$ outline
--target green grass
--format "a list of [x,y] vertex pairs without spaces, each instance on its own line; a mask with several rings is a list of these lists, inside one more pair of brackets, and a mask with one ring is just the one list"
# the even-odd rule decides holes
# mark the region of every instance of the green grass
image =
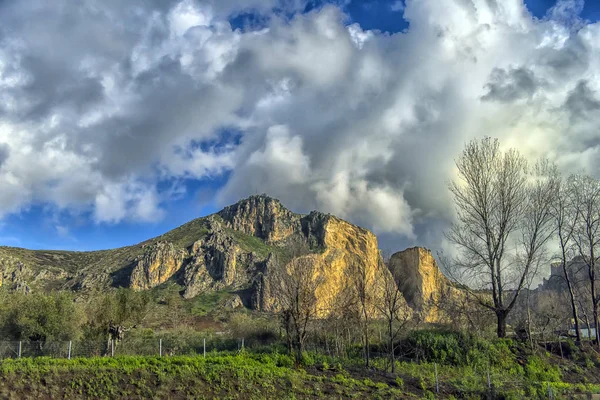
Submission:
[[[375,358],[371,370],[356,367],[357,360],[335,360],[319,354],[306,354],[304,363],[296,367],[292,356],[276,353],[226,352],[217,353],[211,352],[206,358],[199,356],[149,357],[131,356],[61,359],[46,358],[7,360],[0,362],[0,398],[199,398],[265,399],[294,398],[417,398],[478,399],[485,395],[487,380],[485,372],[471,367],[429,363],[397,363],[397,375],[386,374],[380,370],[383,360]],[[544,399],[548,397],[548,387],[552,388],[555,398],[568,398],[575,393],[600,393],[600,384],[569,383],[558,380],[543,380],[549,377],[519,375],[496,371],[491,374],[491,383],[498,398],[515,399],[523,398]],[[440,394],[434,396],[436,367],[440,385]],[[547,361],[540,359],[538,367]]]
[[384,383],[344,377],[321,375],[308,372],[301,368],[290,367],[290,357],[285,355],[240,353],[236,355],[215,355],[205,358],[199,356],[189,357],[128,357],[76,359],[70,360],[42,358],[32,359],[6,360],[0,363],[0,397],[7,398],[162,398],[210,398],[253,399],[332,398],[402,398],[402,392]]
[[226,291],[216,291],[218,292],[207,293],[203,293],[195,297],[191,301],[191,314],[194,316],[206,316],[217,308],[224,303],[227,298],[232,296],[232,294]]
[[[16,398],[14,392],[22,398],[242,398],[410,398],[475,399],[484,398],[488,389],[488,374],[496,398],[513,399],[546,399],[550,387],[556,399],[569,398],[576,393],[600,393],[600,380],[595,361],[562,359],[539,348],[534,354],[528,346],[507,340],[486,340],[449,332],[421,331],[406,338],[407,343],[421,338],[424,356],[421,362],[396,362],[396,374],[389,374],[386,358],[373,357],[370,369],[365,369],[361,357],[336,358],[319,353],[305,352],[297,365],[295,358],[284,353],[285,347],[274,346],[217,352],[209,349],[206,359],[200,355],[160,357],[120,356],[113,358],[82,358],[70,360],[45,358],[0,361],[0,398]],[[190,332],[180,337],[164,331],[158,336],[150,330],[139,331],[139,345],[148,339],[153,351],[157,351],[157,337],[163,338],[163,352],[168,350],[175,343],[180,355]],[[201,352],[202,337],[198,331],[194,343],[186,343]],[[436,372],[441,393],[436,394]],[[217,337],[212,337],[209,344],[212,348]],[[243,327],[246,317],[236,322]]]

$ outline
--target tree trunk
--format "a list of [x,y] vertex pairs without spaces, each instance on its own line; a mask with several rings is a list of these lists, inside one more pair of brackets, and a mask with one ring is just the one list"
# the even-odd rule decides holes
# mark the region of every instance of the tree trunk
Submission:
[[391,366],[391,372],[395,374],[395,366],[394,347],[393,326],[393,321],[391,320],[389,321],[388,322],[388,327],[389,347],[389,351]]
[[505,338],[506,336],[506,314],[505,310],[498,310],[496,311],[497,321],[497,334],[498,338]]
[[368,328],[368,326],[365,330],[365,365],[368,369],[370,362],[369,345]]
[[587,312],[583,309],[583,305],[582,304],[583,313],[587,328],[587,332],[588,340],[591,340],[591,326]]
[[581,334],[579,325],[579,321],[578,312],[575,300],[575,296],[574,289],[569,276],[566,268],[563,263],[565,277],[567,284],[571,303],[572,313],[574,321],[574,325],[576,336],[576,341],[577,345],[581,345]]
[[596,345],[600,345],[600,325],[599,316],[598,303],[594,300],[593,307],[594,328],[595,332],[595,339]]
[[369,344],[369,330],[368,319],[368,315],[366,311],[366,306],[363,304],[364,317],[365,321],[364,334],[365,342],[365,365],[368,369],[370,363]]
[[600,327],[599,320],[598,300],[596,284],[595,269],[594,271],[595,265],[592,265],[590,275],[591,295],[593,314],[593,320],[595,332],[595,341],[596,345],[600,345],[600,332],[598,328]]
[[530,291],[528,286],[527,297],[527,332],[528,338],[532,352],[534,352],[534,346],[531,328],[532,322],[530,299]]

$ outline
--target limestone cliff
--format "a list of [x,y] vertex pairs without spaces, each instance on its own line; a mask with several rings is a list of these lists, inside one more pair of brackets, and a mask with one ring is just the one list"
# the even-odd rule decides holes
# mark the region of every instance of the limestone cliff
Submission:
[[446,295],[456,296],[458,292],[440,270],[430,250],[419,247],[413,247],[392,255],[389,262],[389,267],[393,274],[402,293],[408,304],[420,317],[424,322],[441,322],[446,318],[441,311],[440,303]]
[[[312,266],[314,273],[313,280],[318,283],[315,289],[315,294],[317,301],[316,307],[320,315],[326,315],[343,307],[346,300],[345,296],[352,285],[351,275],[356,267],[366,272],[366,281],[374,284],[380,278],[379,274],[388,272],[379,268],[381,259],[380,253],[375,235],[369,231],[351,224],[333,216],[317,212],[313,212],[301,219],[302,232],[294,232],[309,244],[314,252],[299,256]],[[274,286],[272,269],[285,267],[267,263],[266,267],[263,272],[266,277],[260,281],[261,288],[258,294],[261,300],[257,307],[264,310],[277,310],[278,304],[277,294],[269,289]]]
[[271,244],[282,242],[300,231],[300,217],[287,209],[278,200],[265,196],[251,196],[250,198],[227,207],[222,210],[218,214],[225,222],[227,226],[237,231],[260,238]]
[[170,278],[182,267],[186,254],[185,250],[175,248],[173,244],[161,241],[146,247],[146,252],[141,256],[136,259],[130,280],[130,287],[134,289],[148,289],[156,286],[166,281]]

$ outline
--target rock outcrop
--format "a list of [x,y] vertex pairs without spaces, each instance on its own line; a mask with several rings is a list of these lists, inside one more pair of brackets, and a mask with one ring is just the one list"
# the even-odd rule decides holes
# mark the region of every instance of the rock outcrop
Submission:
[[423,321],[433,323],[443,321],[446,317],[441,310],[440,303],[446,295],[455,296],[459,292],[451,285],[449,281],[439,268],[430,250],[419,247],[413,247],[392,255],[389,262],[389,267],[395,278],[399,288],[408,304],[420,317]]
[[[36,270],[29,267],[30,261],[27,257],[23,257],[25,251],[21,249],[7,248],[0,248],[0,285],[12,291],[21,292],[28,294],[34,290],[50,290],[69,278],[71,275],[62,269],[53,266],[40,270]],[[40,252],[39,258],[47,259],[51,256],[56,256],[52,253]]]
[[227,207],[222,210],[218,214],[230,228],[243,233],[257,237],[270,244],[274,244],[284,241],[301,230],[299,215],[293,213],[284,207],[278,200],[263,195],[261,196],[254,196]]
[[144,254],[136,259],[134,267],[131,274],[130,283],[130,287],[134,289],[149,289],[167,281],[170,278],[182,267],[186,254],[185,250],[176,248],[172,243],[162,242],[158,242],[147,247]]

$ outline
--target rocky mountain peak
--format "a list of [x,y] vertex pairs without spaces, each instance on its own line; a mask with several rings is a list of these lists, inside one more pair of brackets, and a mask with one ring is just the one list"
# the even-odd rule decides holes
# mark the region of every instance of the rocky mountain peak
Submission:
[[242,200],[235,204],[224,208],[218,214],[230,228],[262,239],[269,243],[275,243],[283,241],[300,230],[300,216],[292,212],[283,206],[279,200],[270,197],[264,194],[260,195],[254,195]]

